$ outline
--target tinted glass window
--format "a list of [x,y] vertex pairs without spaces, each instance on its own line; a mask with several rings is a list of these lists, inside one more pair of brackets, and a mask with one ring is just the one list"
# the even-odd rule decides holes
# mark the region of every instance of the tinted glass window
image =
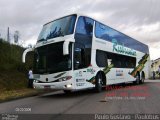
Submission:
[[80,69],[86,67],[86,63],[85,60],[86,62],[85,57],[85,48],[83,44],[75,43],[74,48],[74,69]]
[[88,67],[90,65],[91,57],[91,53],[89,49],[88,51],[87,47],[86,49],[84,45],[79,43],[75,43],[74,48],[74,69],[79,69]]
[[[74,52],[75,62],[74,60],[75,64],[75,69],[85,68],[89,66],[91,61],[91,53],[92,41],[93,29],[93,25],[94,21],[91,19],[90,18],[81,16],[82,17],[79,17],[76,28],[75,37],[75,45]],[[79,60],[79,62],[81,64],[77,65],[78,62]],[[76,59],[78,58],[79,59],[78,61]],[[83,62],[80,62],[81,61]]]
[[75,38],[75,42],[77,42],[85,45],[86,48],[91,48],[92,42],[93,27],[93,25],[94,21],[92,19],[85,17],[79,17],[76,28]]
[[88,36],[92,36],[93,32],[93,20],[87,17],[79,17],[78,23],[77,24],[76,33],[86,35]]
[[109,27],[105,25],[98,22],[96,22],[95,36],[98,38],[111,42],[113,41],[111,40],[115,40],[119,43],[117,44],[122,44],[127,47],[140,51],[145,53],[149,53],[148,46],[128,36]]
[[118,35],[119,37],[119,32],[115,31],[112,29],[111,29],[108,27],[102,24],[98,23],[96,23],[96,37],[107,40],[111,41],[117,37]]
[[99,67],[106,67],[107,65],[107,54],[103,51],[97,50],[96,55],[96,62]]
[[73,32],[75,24],[76,19],[76,15],[70,15],[72,16],[67,16],[53,21],[49,23],[44,25],[42,30],[38,38],[38,42],[43,41],[45,41],[49,39],[58,37],[67,35],[72,34],[73,34]]
[[107,61],[110,60],[110,61],[114,66],[114,68],[132,68],[136,67],[136,59],[137,58],[128,56],[112,53],[99,50],[97,50],[96,53],[96,61],[98,66],[101,67],[105,67],[107,65]]
[[72,53],[72,44],[69,45],[69,55],[63,55],[63,42],[59,42],[57,43],[51,44],[36,48],[35,50],[34,61],[34,73],[37,74],[50,73],[54,73],[64,71],[70,70],[72,68],[71,64],[72,66],[72,60],[71,62],[72,55],[71,57]]

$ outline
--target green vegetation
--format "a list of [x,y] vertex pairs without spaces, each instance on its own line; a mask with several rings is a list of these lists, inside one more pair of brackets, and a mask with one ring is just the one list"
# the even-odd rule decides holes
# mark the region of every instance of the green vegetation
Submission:
[[24,88],[24,89],[17,90],[13,90],[0,92],[0,102],[6,101],[7,100],[11,100],[19,98],[22,98],[28,96],[32,96],[37,95],[43,92],[39,91],[36,91],[38,90]]
[[27,74],[30,66],[31,67],[33,64],[33,53],[29,53],[29,55],[27,55],[27,59],[26,64],[22,63],[22,54],[25,49],[22,47],[17,45],[9,44],[10,43],[3,41],[5,40],[0,39],[0,91],[18,90],[23,89],[27,87]]

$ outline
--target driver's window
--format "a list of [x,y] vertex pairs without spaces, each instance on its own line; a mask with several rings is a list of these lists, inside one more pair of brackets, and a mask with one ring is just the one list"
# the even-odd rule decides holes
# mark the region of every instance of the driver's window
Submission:
[[84,45],[83,44],[75,43],[74,48],[74,69],[78,69],[86,67],[85,66],[85,52]]

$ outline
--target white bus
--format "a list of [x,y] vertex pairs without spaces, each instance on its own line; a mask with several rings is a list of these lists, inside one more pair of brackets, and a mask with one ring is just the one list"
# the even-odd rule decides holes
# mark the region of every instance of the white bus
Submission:
[[96,20],[86,16],[78,14],[73,14],[59,18],[44,25],[37,42],[34,48],[26,49],[23,54],[23,62],[25,62],[25,57],[28,51],[34,51],[34,65],[33,70],[34,76],[34,80],[33,84],[35,89],[55,89],[64,90],[64,92],[68,92],[76,90],[91,88],[95,88],[95,90],[99,92],[107,85],[129,82],[133,82],[137,84],[143,83],[146,78],[148,78],[149,72],[149,51],[148,46],[118,31]]

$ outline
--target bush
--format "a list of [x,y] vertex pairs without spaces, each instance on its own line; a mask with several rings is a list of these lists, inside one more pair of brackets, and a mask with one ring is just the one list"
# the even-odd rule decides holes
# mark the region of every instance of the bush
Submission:
[[17,45],[10,44],[7,42],[1,39],[0,40],[0,88],[1,90],[4,89],[8,90],[13,89],[19,89],[26,86],[27,79],[26,74],[28,72],[29,68],[33,66],[33,53],[31,53],[28,55],[27,56],[26,64],[22,63],[22,55],[25,48],[22,47]]

